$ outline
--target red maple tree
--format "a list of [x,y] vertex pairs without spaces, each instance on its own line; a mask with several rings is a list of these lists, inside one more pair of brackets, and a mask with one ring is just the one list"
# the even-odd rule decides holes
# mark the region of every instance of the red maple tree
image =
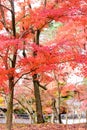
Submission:
[[[3,85],[7,85],[9,93],[8,94],[7,116],[7,130],[11,130],[12,123],[13,101],[14,91],[14,87],[23,76],[27,74],[31,75],[33,78],[34,89],[36,101],[37,120],[39,124],[40,123],[44,122],[42,112],[42,108],[40,98],[39,87],[42,85],[40,85],[38,77],[44,72],[48,72],[56,68],[56,64],[73,61],[80,63],[85,63],[85,67],[84,70],[86,70],[87,69],[86,64],[87,64],[85,60],[87,51],[84,56],[82,53],[78,53],[79,51],[78,47],[80,44],[80,48],[85,50],[87,49],[82,47],[86,47],[86,42],[85,42],[87,39],[85,35],[85,40],[84,38],[83,39],[83,41],[79,41],[79,36],[81,40],[82,36],[84,37],[84,33],[82,31],[82,35],[81,35],[76,35],[76,37],[72,37],[73,34],[76,34],[83,30],[83,25],[84,27],[84,31],[86,35],[86,24],[87,19],[86,15],[87,13],[86,4],[87,4],[86,0],[80,0],[78,1],[76,0],[72,2],[71,0],[63,1],[46,1],[37,8],[33,8],[32,5],[32,1],[26,0],[22,2],[11,0],[12,1],[4,0],[0,1],[0,29],[2,30],[6,29],[6,36],[1,34],[0,39],[0,49],[1,53],[0,57],[1,65],[0,63],[1,72],[3,69],[3,73],[4,74],[0,75],[3,79],[3,80],[4,81],[0,83],[6,83]],[[40,46],[40,44],[39,40],[41,31],[46,27],[50,26],[49,25],[53,20],[57,21],[61,21],[65,23],[65,24],[66,25],[62,27],[66,27],[70,28],[70,21],[75,21],[79,20],[79,26],[77,29],[81,27],[82,29],[78,31],[72,28],[72,32],[67,34],[67,38],[65,34],[62,34],[63,38],[58,39],[55,45],[47,46]],[[17,4],[19,6],[17,12],[16,8]],[[23,52],[22,57],[20,53],[20,52]],[[73,65],[73,62],[71,62],[71,65]],[[73,48],[74,44],[76,46]],[[67,28],[64,29],[67,31]],[[69,22],[68,27],[67,25]],[[45,89],[47,88],[42,87]]]

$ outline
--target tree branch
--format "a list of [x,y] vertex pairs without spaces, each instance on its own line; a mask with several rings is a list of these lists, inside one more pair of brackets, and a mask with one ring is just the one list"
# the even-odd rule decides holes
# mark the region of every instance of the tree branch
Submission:
[[12,10],[0,3],[0,7],[1,6],[8,10],[12,13]]
[[31,79],[29,78],[23,78],[26,80],[32,80],[32,77]]
[[26,86],[25,87],[31,91],[33,94],[34,92],[33,91],[30,87]]
[[28,74],[29,74],[39,68],[35,68],[34,70],[30,70],[29,72],[24,73],[15,81],[14,86],[15,86],[18,81],[24,76]]
[[3,6],[1,6],[2,4],[1,5],[1,0],[0,0],[0,7],[2,18],[0,21],[1,22],[8,33],[11,34],[10,30],[8,28],[6,23],[5,14],[3,8]]
[[16,98],[14,98],[23,108],[29,112],[30,115],[31,113],[27,107],[24,107],[26,106],[22,104],[21,101]]
[[45,90],[47,90],[46,86],[47,86],[47,84],[45,85],[41,85],[38,80],[37,82],[39,86],[40,87],[44,89]]
[[18,81],[25,75],[32,73],[30,72],[30,71],[23,74],[14,82],[14,87]]
[[22,16],[16,23],[16,25],[24,18],[28,16],[30,14],[26,14],[26,15],[23,16],[22,14]]

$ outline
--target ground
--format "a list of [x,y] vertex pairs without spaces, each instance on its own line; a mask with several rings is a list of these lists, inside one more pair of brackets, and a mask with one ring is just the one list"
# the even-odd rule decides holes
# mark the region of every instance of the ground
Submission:
[[[54,124],[49,123],[45,124],[38,124],[32,125],[28,124],[30,125],[18,124],[14,124],[12,130],[87,130],[87,124],[81,124],[67,125],[59,124],[61,125],[57,124]],[[5,124],[0,124],[0,130],[5,130]]]

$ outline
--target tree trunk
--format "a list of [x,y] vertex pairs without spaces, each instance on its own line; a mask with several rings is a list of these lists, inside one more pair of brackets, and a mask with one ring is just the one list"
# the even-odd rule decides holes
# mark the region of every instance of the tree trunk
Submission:
[[[6,126],[7,130],[11,130],[12,126],[13,111],[13,103],[14,89],[14,77],[12,75],[8,75],[8,77],[9,81],[8,79],[9,85],[9,92],[7,102],[7,113],[6,117],[7,115],[6,120]],[[14,4],[14,0],[10,0],[9,2],[10,2],[12,12],[11,10],[12,27],[12,34],[15,38],[16,37],[16,33],[15,18],[15,13]],[[14,48],[15,52],[14,50],[13,58],[11,64],[11,68],[15,68],[17,55],[17,50],[18,49]]]
[[7,102],[7,107],[6,120],[6,128],[7,130],[11,130],[12,126],[12,122],[13,108],[13,99],[14,87],[14,83],[13,78],[10,78],[9,81],[9,90],[10,90],[8,95]]
[[37,74],[36,73],[33,77],[34,91],[35,98],[36,102],[36,109],[37,119],[37,123],[44,123],[44,120],[42,112],[42,106],[41,102],[40,93],[38,82],[36,79],[37,78]]
[[61,102],[61,100],[60,93],[61,95],[59,83],[58,84],[58,116],[59,124],[62,124],[61,116],[61,112],[60,108],[61,110],[61,104],[60,106]]
[[[42,110],[42,106],[41,102],[40,91],[38,82],[37,77],[38,74],[34,74],[33,78],[34,90],[34,94],[36,102],[36,111],[37,119],[37,123],[44,123],[44,120]],[[40,30],[37,30],[35,34],[34,43],[35,41],[36,45],[40,45],[39,44]],[[37,55],[35,51],[33,54],[35,57]]]
[[59,123],[62,124],[61,116],[61,112],[58,116],[59,116]]
[[[62,124],[61,116],[60,105],[60,98],[59,96],[58,103],[58,109],[59,107],[58,112],[58,116],[59,124]],[[59,95],[60,97],[60,94]]]

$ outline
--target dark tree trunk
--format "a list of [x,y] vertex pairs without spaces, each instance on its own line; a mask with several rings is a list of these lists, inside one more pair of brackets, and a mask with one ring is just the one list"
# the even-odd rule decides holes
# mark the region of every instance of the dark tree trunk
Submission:
[[46,7],[47,4],[47,0],[44,0],[44,6]]
[[37,123],[44,123],[44,121],[42,111],[42,107],[41,100],[39,87],[38,82],[36,79],[37,75],[35,74],[33,77],[34,88],[34,92],[36,103],[36,109],[37,119]]
[[[14,90],[14,77],[12,75],[8,75],[8,77],[9,81],[8,79],[9,85],[9,93],[7,99],[7,115],[6,124],[6,128],[7,130],[11,130],[12,126],[12,120],[13,116],[12,118],[13,114],[13,104]],[[16,33],[15,20],[15,15],[14,4],[14,0],[10,0],[9,3],[10,1],[11,8],[11,12],[12,26],[12,34],[15,38],[16,37]],[[17,50],[18,49],[14,48],[15,50],[13,56],[12,62],[10,62],[11,64],[11,68],[15,68],[17,55]]]
[[7,130],[11,130],[12,126],[12,122],[13,108],[13,97],[14,93],[13,95],[14,91],[14,83],[12,82],[14,82],[11,77],[9,80],[9,93],[7,99],[7,107],[6,120],[6,124],[7,128],[6,126]]
[[35,32],[35,36],[34,41],[38,46],[40,44],[39,41],[40,43],[39,39],[40,35],[40,30],[38,30]]
[[[42,108],[41,99],[39,86],[37,78],[38,74],[34,74],[33,78],[34,90],[34,94],[36,102],[36,109],[37,119],[37,123],[44,123],[43,113],[42,112]],[[39,44],[40,30],[39,31],[38,29],[35,33],[34,43],[35,42],[38,46]],[[37,54],[36,52],[33,53],[35,57]]]
[[62,124],[61,115],[62,114],[57,115],[59,116],[59,123]]
[[61,103],[60,98],[60,91],[59,93],[58,103],[59,107],[58,105],[59,109],[58,118],[60,124],[62,124],[61,115],[61,111],[60,108],[61,110],[60,106],[61,108],[60,103]]

